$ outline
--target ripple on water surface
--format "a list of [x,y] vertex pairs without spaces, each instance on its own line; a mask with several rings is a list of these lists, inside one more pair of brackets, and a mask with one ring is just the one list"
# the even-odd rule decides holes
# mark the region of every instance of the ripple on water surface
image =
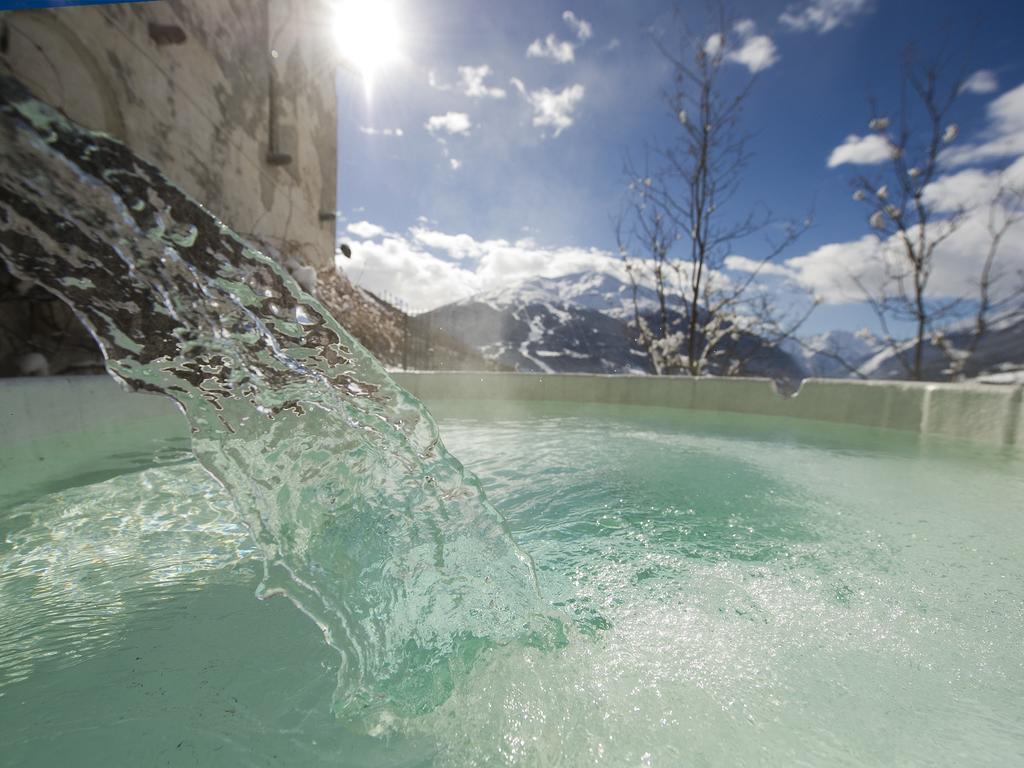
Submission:
[[561,650],[513,646],[487,651],[442,706],[415,718],[384,711],[359,727],[339,722],[328,712],[337,660],[305,619],[285,601],[258,602],[251,596],[257,574],[247,533],[234,523],[225,497],[195,464],[160,467],[52,495],[6,513],[0,576],[0,719],[9,724],[15,753],[34,766],[74,749],[88,765],[118,754],[164,754],[172,764],[217,759],[262,765],[283,752],[291,764],[431,765],[1007,765],[1024,758],[1024,674],[1018,640],[1024,630],[1024,597],[1019,564],[1024,489],[1016,463],[1002,455],[892,441],[888,450],[851,447],[867,434],[814,433],[769,442],[756,426],[723,421],[680,425],[655,412],[644,418],[613,413],[554,414],[542,418],[451,417],[442,421],[446,442],[476,472],[537,564],[544,594],[571,617],[576,632]]

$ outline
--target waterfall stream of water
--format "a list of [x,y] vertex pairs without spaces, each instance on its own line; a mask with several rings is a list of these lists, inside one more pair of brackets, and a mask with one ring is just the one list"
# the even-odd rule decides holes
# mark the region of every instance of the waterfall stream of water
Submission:
[[101,346],[109,372],[131,389],[172,396],[189,419],[194,453],[203,466],[227,488],[266,561],[260,596],[285,595],[316,622],[342,658],[336,705],[341,712],[384,704],[409,713],[428,709],[444,700],[458,675],[484,647],[514,641],[550,643],[563,631],[539,597],[531,562],[513,541],[500,514],[486,501],[477,483],[442,446],[433,420],[312,297],[304,293],[274,260],[261,254],[119,141],[83,130],[31,96],[12,80],[0,80],[0,254],[16,277],[38,283],[69,304]]

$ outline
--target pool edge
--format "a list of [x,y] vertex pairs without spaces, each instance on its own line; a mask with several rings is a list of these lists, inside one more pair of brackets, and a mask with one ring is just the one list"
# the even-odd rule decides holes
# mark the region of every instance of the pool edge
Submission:
[[[704,411],[719,411],[812,420],[958,438],[991,445],[1020,447],[1024,439],[1024,386],[806,379],[795,396],[780,395],[770,379],[734,378],[647,377],[598,374],[547,374],[492,372],[431,372],[390,372],[397,383],[428,405],[439,400],[545,401],[664,407]],[[144,432],[143,438],[188,436],[185,420],[169,398],[128,392],[108,376],[85,376],[0,379],[0,431],[8,445],[15,442],[30,453],[63,436],[92,433],[124,441],[133,433]]]

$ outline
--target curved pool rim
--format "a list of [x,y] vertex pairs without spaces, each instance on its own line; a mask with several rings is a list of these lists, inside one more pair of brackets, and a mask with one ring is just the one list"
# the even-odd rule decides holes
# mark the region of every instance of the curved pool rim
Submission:
[[[546,374],[475,372],[392,372],[395,381],[429,406],[442,402],[464,401],[513,403],[526,410],[539,403],[606,404],[753,415],[866,427],[975,443],[1024,457],[1024,386],[807,379],[794,396],[780,394],[770,379],[730,378],[647,377],[593,374]],[[104,465],[123,466],[123,457],[165,452],[169,445],[188,446],[187,423],[173,402],[163,397],[128,392],[107,375],[0,379],[0,433],[5,437],[0,452],[0,474],[6,479],[0,495],[20,495],[38,488],[102,473]],[[80,450],[83,441],[94,448],[86,455]]]

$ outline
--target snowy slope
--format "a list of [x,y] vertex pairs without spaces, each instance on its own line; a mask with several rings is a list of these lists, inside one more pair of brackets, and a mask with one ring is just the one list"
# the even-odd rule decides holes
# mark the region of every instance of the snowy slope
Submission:
[[843,378],[856,377],[855,370],[881,351],[885,345],[882,341],[869,333],[862,332],[854,333],[843,330],[834,330],[821,334],[802,338],[798,341],[794,339],[783,342],[783,349],[799,362],[808,377],[825,378]]
[[[1024,320],[994,326],[982,339],[966,367],[965,374],[969,378],[988,373],[1024,365]],[[908,362],[913,354],[913,341],[906,341],[895,351],[886,346],[859,367],[860,375],[875,379],[893,379],[906,378],[906,370],[898,355]],[[922,354],[924,380],[942,381],[947,379],[948,360],[940,349],[928,342]],[[947,334],[956,347],[965,348],[971,335],[969,330]]]
[[[502,309],[512,305],[537,304],[552,306],[573,306],[596,311],[612,317],[630,319],[634,316],[633,289],[631,285],[610,274],[597,272],[571,274],[552,278],[536,277],[514,285],[500,288],[478,294],[459,303],[485,303],[496,309]],[[658,307],[657,293],[649,288],[640,287],[637,292],[637,304],[642,314],[654,313]],[[679,300],[677,296],[669,301],[673,305],[678,305]]]
[[587,308],[543,300],[535,293],[520,301],[509,295],[498,301],[491,297],[484,301],[463,301],[435,310],[424,317],[436,331],[448,333],[500,365],[531,372],[575,372],[642,373],[645,369],[645,358],[634,353],[627,325],[618,319]]
[[[434,329],[451,335],[498,364],[524,371],[564,372],[647,373],[648,365],[646,355],[634,345],[634,331],[627,325],[634,317],[632,286],[609,274],[597,273],[578,273],[555,278],[533,278],[516,285],[486,292],[435,310],[424,317]],[[761,340],[749,334],[739,334],[735,343],[745,357],[754,352],[748,374],[791,379],[800,377],[801,369],[787,354],[779,350],[763,349]],[[638,305],[653,327],[657,327],[658,296],[650,289],[640,289],[637,296]],[[683,322],[680,314],[672,312],[669,319],[674,327]],[[674,298],[670,304],[679,307],[679,298]],[[711,372],[720,372],[712,365]]]
[[[634,331],[627,325],[634,317],[632,285],[611,274],[591,272],[571,274],[553,278],[538,277],[510,286],[485,292],[430,312],[424,319],[437,331],[447,333],[496,364],[524,371],[549,372],[649,372],[645,355],[634,344]],[[815,336],[785,342],[780,349],[765,348],[756,336],[741,333],[734,343],[744,359],[754,353],[744,373],[796,380],[803,377],[905,379],[904,367],[884,342],[869,333],[835,330]],[[993,329],[966,370],[969,377],[1007,365],[1024,365],[1024,323]],[[636,303],[653,328],[658,329],[658,299],[653,289],[639,288]],[[943,380],[947,362],[939,350],[930,345],[925,354],[925,379]],[[679,313],[670,310],[669,321],[674,329],[683,324]],[[677,309],[682,305],[679,297],[671,297],[669,307]],[[725,373],[712,363],[711,373]]]

